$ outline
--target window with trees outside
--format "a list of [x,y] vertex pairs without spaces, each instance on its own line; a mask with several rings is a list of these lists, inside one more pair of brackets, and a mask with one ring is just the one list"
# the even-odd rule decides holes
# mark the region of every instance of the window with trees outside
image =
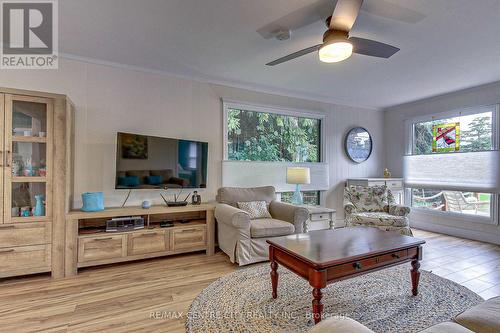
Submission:
[[[451,154],[469,152],[480,152],[493,150],[495,145],[495,111],[472,113],[445,118],[413,123],[411,155],[432,155],[439,159],[440,152]],[[469,214],[491,218],[494,195],[487,193],[480,193],[468,191],[451,190],[441,190],[433,188],[411,188],[411,203],[412,207],[430,210],[463,214]],[[439,139],[443,140],[443,146],[440,146]],[[446,164],[441,168],[447,168]]]
[[[321,162],[321,119],[310,117],[268,112],[252,111],[229,108],[226,115],[227,120],[227,156],[228,160],[251,161],[303,162]],[[304,204],[319,204],[320,191],[303,191]],[[292,192],[285,192],[280,194],[283,202],[291,202]]]

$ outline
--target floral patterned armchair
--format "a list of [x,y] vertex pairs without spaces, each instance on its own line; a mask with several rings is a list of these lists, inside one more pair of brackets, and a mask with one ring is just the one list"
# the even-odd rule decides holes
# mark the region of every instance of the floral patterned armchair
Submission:
[[391,192],[386,186],[374,186],[370,187],[356,186],[351,186],[344,189],[344,207],[346,218],[347,226],[369,226],[378,228],[385,231],[396,231],[404,235],[412,236],[412,232],[409,226],[409,221],[407,216],[410,212],[410,208],[402,205],[397,205]]

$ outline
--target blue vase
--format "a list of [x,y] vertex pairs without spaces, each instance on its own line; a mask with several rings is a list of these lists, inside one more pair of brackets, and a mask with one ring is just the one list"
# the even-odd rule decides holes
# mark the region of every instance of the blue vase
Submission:
[[35,195],[36,204],[34,209],[33,214],[35,216],[44,216],[45,214],[44,197],[44,195],[38,194],[40,195]]
[[103,211],[104,209],[104,196],[103,192],[86,192],[82,194],[83,207],[81,209],[82,211],[89,212]]

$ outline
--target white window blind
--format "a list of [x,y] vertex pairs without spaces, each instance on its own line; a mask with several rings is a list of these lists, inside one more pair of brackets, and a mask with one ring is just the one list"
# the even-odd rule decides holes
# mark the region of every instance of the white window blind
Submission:
[[222,186],[229,187],[249,187],[266,186],[271,185],[275,186],[277,192],[283,192],[292,191],[296,188],[294,184],[287,184],[286,179],[287,167],[306,167],[310,168],[311,183],[302,185],[302,191],[315,190],[329,190],[329,180],[328,163],[313,163],[273,162],[245,161],[222,161]]
[[496,150],[490,151],[459,153],[448,153],[421,155],[410,155],[404,157],[404,172],[405,186],[413,188],[424,188],[442,190],[454,190],[487,193],[500,193],[500,152]]

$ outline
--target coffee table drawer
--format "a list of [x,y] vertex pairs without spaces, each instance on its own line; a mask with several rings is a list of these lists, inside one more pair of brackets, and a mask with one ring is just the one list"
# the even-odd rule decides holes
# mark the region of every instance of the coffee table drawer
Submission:
[[345,276],[354,274],[358,272],[362,272],[377,266],[377,261],[376,257],[364,259],[351,263],[344,264],[337,266],[328,269],[327,278],[328,280]]
[[393,253],[382,255],[378,257],[378,262],[381,263],[387,263],[389,262],[403,260],[407,258],[408,256],[408,250],[402,250]]

